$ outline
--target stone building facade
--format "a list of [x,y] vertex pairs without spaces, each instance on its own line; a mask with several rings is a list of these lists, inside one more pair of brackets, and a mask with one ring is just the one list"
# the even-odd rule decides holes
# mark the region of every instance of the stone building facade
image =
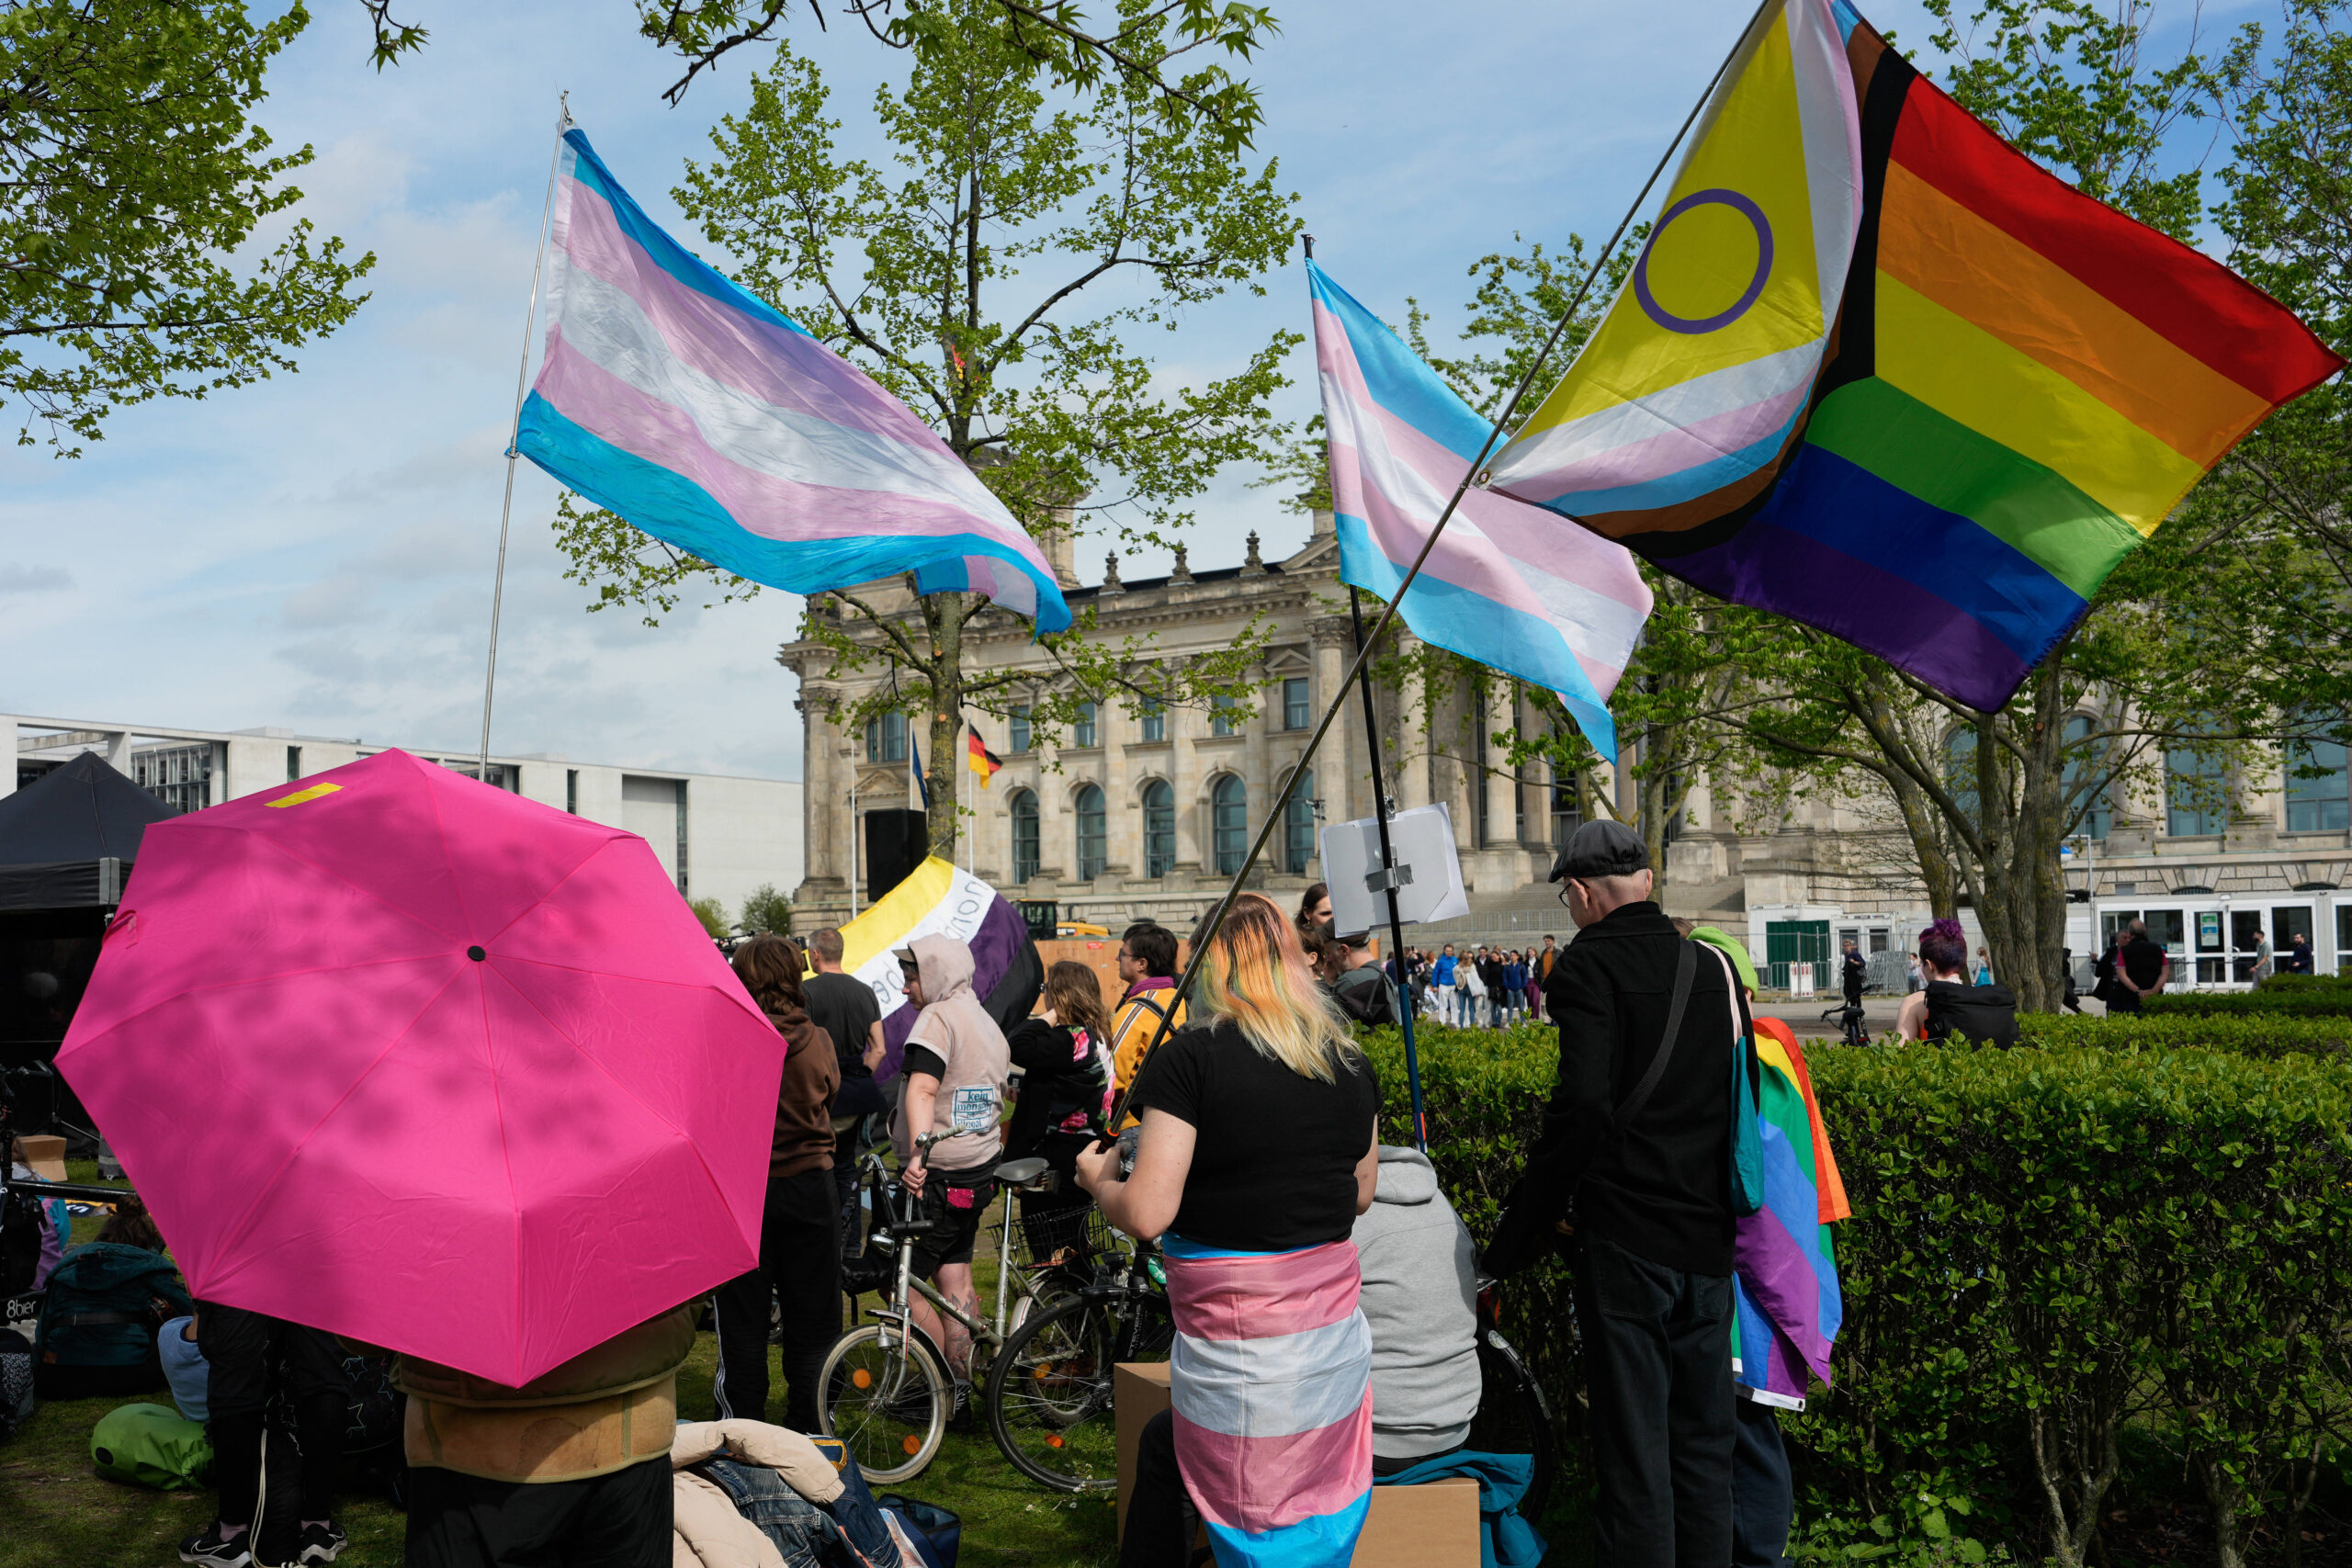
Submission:
[[[1080,583],[1065,534],[1046,547],[1074,607],[1091,604],[1105,639],[1147,638],[1171,662],[1233,645],[1260,615],[1272,630],[1256,671],[1257,711],[1175,707],[1149,715],[1119,699],[1100,703],[1092,723],[1054,739],[976,713],[984,742],[1006,762],[987,789],[958,769],[964,823],[957,859],[1009,896],[1116,930],[1136,917],[1186,927],[1222,889],[1348,670],[1355,647],[1329,514],[1317,514],[1300,548],[1263,559],[1254,535],[1244,563],[1155,579]],[[2236,804],[2221,816],[2173,808],[2161,784],[2117,794],[2072,853],[2078,960],[2096,950],[2102,929],[2141,914],[2179,949],[2183,971],[2208,984],[2237,984],[2257,936],[2308,932],[2324,969],[2352,963],[2352,841],[2341,749],[2326,778],[2292,778],[2285,765],[2232,781]],[[1766,821],[1717,798],[1702,778],[1672,831],[1667,907],[1741,932],[1781,981],[1810,964],[1824,986],[1838,938],[1851,934],[1889,975],[1928,915],[1903,837],[1866,803],[1802,800]],[[1549,722],[1529,704],[1478,713],[1463,692],[1430,695],[1410,685],[1376,693],[1391,795],[1401,807],[1444,802],[1453,816],[1472,913],[1422,937],[1522,945],[1571,930],[1544,877],[1557,844],[1580,820],[1577,784],[1534,763],[1513,772],[1492,733]],[[826,646],[800,639],[777,656],[802,681],[807,875],[796,897],[799,929],[845,918],[880,891],[865,886],[857,818],[867,809],[916,806],[905,725],[874,724],[853,735],[826,716],[830,706],[863,697],[889,678],[879,665],[837,678]],[[1261,864],[1257,884],[1287,906],[1321,874],[1315,845],[1321,824],[1372,815],[1374,806],[1362,707],[1347,702]],[[971,665],[1033,671],[1037,692],[1066,679],[1016,616],[989,611],[966,628]],[[883,614],[915,615],[903,588],[884,583],[858,592]],[[1616,787],[1605,768],[1586,784],[1585,796]]]

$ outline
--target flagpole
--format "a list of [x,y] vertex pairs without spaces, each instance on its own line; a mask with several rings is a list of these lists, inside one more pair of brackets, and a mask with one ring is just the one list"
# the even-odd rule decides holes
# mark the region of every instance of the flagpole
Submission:
[[[1396,863],[1391,841],[1390,807],[1382,769],[1376,704],[1367,664],[1359,660],[1358,682],[1363,707],[1380,852],[1380,872],[1366,882],[1378,882],[1385,896],[1394,957],[1396,967],[1399,1020],[1408,1073],[1411,1119],[1416,1146],[1426,1152],[1427,1137],[1414,1031],[1415,1013],[1406,968],[1404,938],[1397,891]],[[1367,647],[1361,610],[1361,592],[1350,586],[1351,618],[1360,656]]]
[[506,472],[494,579],[478,776],[487,784],[492,703],[503,594],[503,571],[507,555],[512,499],[519,454],[519,421],[526,396],[529,362],[528,358],[542,275],[552,200],[565,131],[572,125],[568,108],[568,92],[560,92],[556,139],[538,233],[529,301],[522,342],[515,401],[506,454]]
[[1241,864],[1199,931],[1166,1014],[1162,1017],[1126,1089],[1106,1121],[1106,1129],[1116,1129],[1123,1121],[1144,1065],[1170,1032],[1171,1022],[1196,977],[1204,953],[1261,855],[1287,804],[1349,694],[1348,686],[1362,680],[1371,653],[1396,618],[1403,600],[1458,506],[1539,374],[1685,136],[1705,107],[1718,83],[1759,22],[1785,0],[1761,0],[1703,89],[1592,264],[1563,313],[1504,405],[1412,563],[1341,682],[1256,835]]

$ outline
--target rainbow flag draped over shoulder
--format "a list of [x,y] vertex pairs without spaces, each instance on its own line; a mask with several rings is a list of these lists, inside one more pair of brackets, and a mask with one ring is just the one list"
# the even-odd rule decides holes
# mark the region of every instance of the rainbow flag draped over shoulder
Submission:
[[812,593],[911,571],[919,592],[973,591],[1035,621],[1040,633],[1066,630],[1073,618],[1042,551],[996,497],[904,404],[773,307],[704,264],[650,220],[597,157],[582,130],[565,133],[552,211],[549,319],[542,368],[521,414],[517,448],[560,482],[647,533],[730,572],[793,592]]
[[[1814,625],[1879,656],[1976,709],[1996,710],[2070,626],[2118,561],[2153,532],[2197,479],[2268,413],[2344,366],[2290,312],[2211,259],[2080,194],[2004,143],[1895,53],[1843,0],[1789,0],[1762,16],[1726,74],[1626,287],[1567,375],[1489,469],[1492,487],[1572,516],[1705,591]],[[1849,185],[1861,197],[1844,262],[1834,246]],[[1827,325],[1817,352],[1795,339]]]
[[[1423,640],[1555,692],[1601,757],[1615,760],[1614,720],[1606,706],[1652,608],[1652,594],[1626,549],[1506,495],[1469,490],[1401,604],[1400,616]],[[1492,427],[1381,321],[1307,261],[1341,581],[1391,602],[1465,470],[1483,449]]]
[[1765,1206],[1755,1214],[1738,1219],[1736,1225],[1734,1348],[1735,1378],[1740,1392],[1755,1401],[1792,1409],[1804,1409],[1810,1373],[1829,1383],[1831,1349],[1842,1323],[1842,1301],[1829,1225],[1851,1213],[1794,1032],[1780,1019],[1755,1018],[1757,1055],[1762,1069],[1758,1111],[1765,1178]]

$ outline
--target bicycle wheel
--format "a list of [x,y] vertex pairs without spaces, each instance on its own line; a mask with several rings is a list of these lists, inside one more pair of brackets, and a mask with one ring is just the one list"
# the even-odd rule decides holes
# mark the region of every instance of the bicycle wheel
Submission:
[[1117,1450],[1114,1403],[1114,1368],[1122,1361],[1165,1359],[1173,1337],[1165,1300],[1154,1294],[1123,1292],[1070,1300],[1029,1320],[994,1359],[985,1391],[990,1432],[1010,1463],[1030,1479],[1057,1491],[1073,1493],[1109,1491],[1117,1484]]
[[1555,1461],[1555,1436],[1550,1403],[1515,1348],[1498,1332],[1482,1328],[1476,1345],[1482,1384],[1481,1403],[1466,1446],[1486,1453],[1528,1453],[1532,1461],[1530,1484],[1518,1507],[1521,1517],[1532,1521],[1540,1517],[1551,1484]]
[[892,1323],[875,1322],[852,1329],[834,1343],[820,1368],[820,1427],[824,1434],[842,1440],[869,1481],[898,1483],[918,1475],[935,1456],[943,1439],[953,1399],[951,1382],[924,1339]]

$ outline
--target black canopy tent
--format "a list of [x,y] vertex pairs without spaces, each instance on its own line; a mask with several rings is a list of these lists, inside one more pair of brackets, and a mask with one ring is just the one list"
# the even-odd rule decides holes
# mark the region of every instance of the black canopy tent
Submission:
[[175,813],[95,754],[83,753],[10,795],[0,798],[0,911],[106,908],[116,905],[146,827]]

